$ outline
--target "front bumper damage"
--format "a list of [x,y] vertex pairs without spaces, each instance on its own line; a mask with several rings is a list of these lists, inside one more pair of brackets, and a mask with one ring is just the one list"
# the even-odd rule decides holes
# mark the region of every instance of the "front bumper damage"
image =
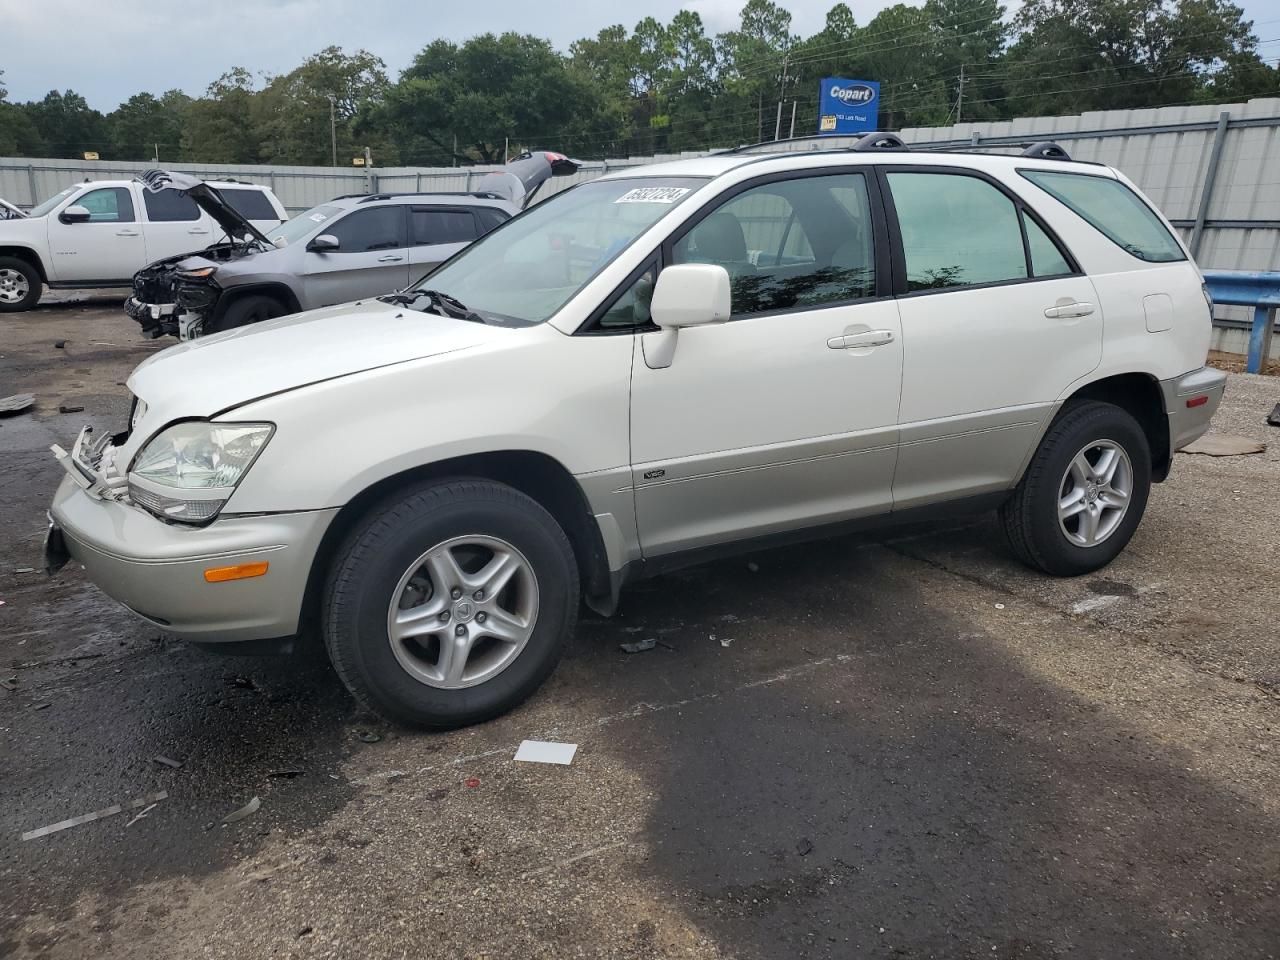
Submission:
[[138,272],[134,279],[134,293],[124,304],[125,312],[140,325],[144,338],[153,339],[167,335],[184,340],[199,336],[203,325],[214,315],[221,292],[220,288],[210,280],[190,280],[178,277],[173,267],[162,262]]
[[[336,509],[247,516],[225,514],[203,528],[163,521],[130,501],[123,465],[117,462],[113,436],[94,441],[90,427],[84,428],[69,453],[56,445],[52,450],[66,471],[49,510],[50,525],[45,547],[46,569],[53,573],[71,558],[83,566],[87,575],[100,589],[147,621],[187,640],[216,643],[272,639],[297,634],[312,562]],[[266,561],[267,574],[248,579],[209,583],[206,570]]]

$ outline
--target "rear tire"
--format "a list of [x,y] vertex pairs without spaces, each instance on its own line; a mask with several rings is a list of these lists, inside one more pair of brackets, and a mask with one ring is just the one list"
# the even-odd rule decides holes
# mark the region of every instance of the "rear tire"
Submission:
[[537,502],[509,486],[486,480],[449,480],[409,488],[378,505],[350,533],[333,562],[325,592],[322,619],[326,647],[337,673],[359,702],[389,720],[410,726],[444,729],[480,722],[511,710],[533,693],[554,669],[574,629],[579,601],[578,571],[570,543],[555,519]]
[[1015,492],[998,511],[1006,539],[1013,553],[1029,566],[1054,576],[1076,576],[1094,571],[1110,563],[1128,544],[1144,513],[1151,485],[1151,452],[1145,433],[1132,415],[1115,405],[1094,401],[1072,403],[1061,412],[1042,441]]
[[227,331],[289,314],[290,310],[276,298],[268,295],[250,295],[234,300],[217,320],[207,325],[204,331],[206,335]]
[[37,269],[27,261],[16,257],[0,257],[0,312],[22,312],[34,308],[40,300],[43,290],[43,282]]

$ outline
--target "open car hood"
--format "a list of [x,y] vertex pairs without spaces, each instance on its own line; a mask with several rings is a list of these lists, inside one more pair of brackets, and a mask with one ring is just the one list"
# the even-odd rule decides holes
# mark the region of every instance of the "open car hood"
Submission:
[[150,168],[133,178],[151,192],[158,192],[165,189],[174,189],[188,196],[222,228],[230,239],[240,241],[257,240],[266,248],[271,248],[272,244],[254,225],[228,204],[215,188],[202,180],[189,174]]
[[543,183],[550,177],[573,174],[581,168],[582,162],[551,151],[537,151],[523,153],[505,165],[504,170],[488,173],[477,182],[476,191],[492,193],[526,208]]

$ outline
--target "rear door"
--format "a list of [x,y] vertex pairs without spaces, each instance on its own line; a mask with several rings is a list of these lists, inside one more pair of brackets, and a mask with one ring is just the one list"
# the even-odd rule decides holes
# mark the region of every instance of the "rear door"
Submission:
[[1005,489],[1013,483],[1056,399],[1100,363],[1104,317],[1093,286],[1064,246],[1025,203],[996,180],[971,170],[930,166],[888,166],[880,174],[894,236],[895,278],[904,344],[899,457],[894,483],[894,509]]
[[466,206],[414,205],[409,208],[409,280],[414,282],[429,273],[438,265],[462,249],[484,232],[473,210]]
[[303,283],[307,309],[395,292],[407,286],[409,281],[408,252],[406,241],[405,207],[401,205],[383,205],[362,209],[358,208],[326,226],[322,234],[335,236],[341,246],[335,251],[320,252],[308,249],[305,255]]
[[169,188],[158,191],[141,190],[145,217],[144,228],[148,263],[183,253],[199,250],[213,242],[213,233],[216,228],[211,219],[203,213],[194,201],[178,190]]
[[[48,217],[48,238],[53,264],[52,274],[58,282],[87,283],[98,281],[115,284],[126,283],[148,262],[143,232],[133,192],[129,187],[93,187],[71,197],[53,214]],[[68,223],[61,220],[61,213],[71,205],[83,206],[90,212],[88,222]]]

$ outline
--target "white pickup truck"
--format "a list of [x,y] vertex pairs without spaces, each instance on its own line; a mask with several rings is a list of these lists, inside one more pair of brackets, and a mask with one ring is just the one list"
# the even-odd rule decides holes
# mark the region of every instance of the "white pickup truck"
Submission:
[[[224,238],[229,225],[218,223],[179,190],[150,191],[131,180],[98,180],[72,185],[31,209],[25,218],[0,220],[0,313],[30,310],[39,302],[44,288],[129,287],[135,272],[152,262],[188,251],[197,251]],[[286,210],[270,189],[259,185],[229,181],[209,181],[232,207],[263,232],[287,220]]]

